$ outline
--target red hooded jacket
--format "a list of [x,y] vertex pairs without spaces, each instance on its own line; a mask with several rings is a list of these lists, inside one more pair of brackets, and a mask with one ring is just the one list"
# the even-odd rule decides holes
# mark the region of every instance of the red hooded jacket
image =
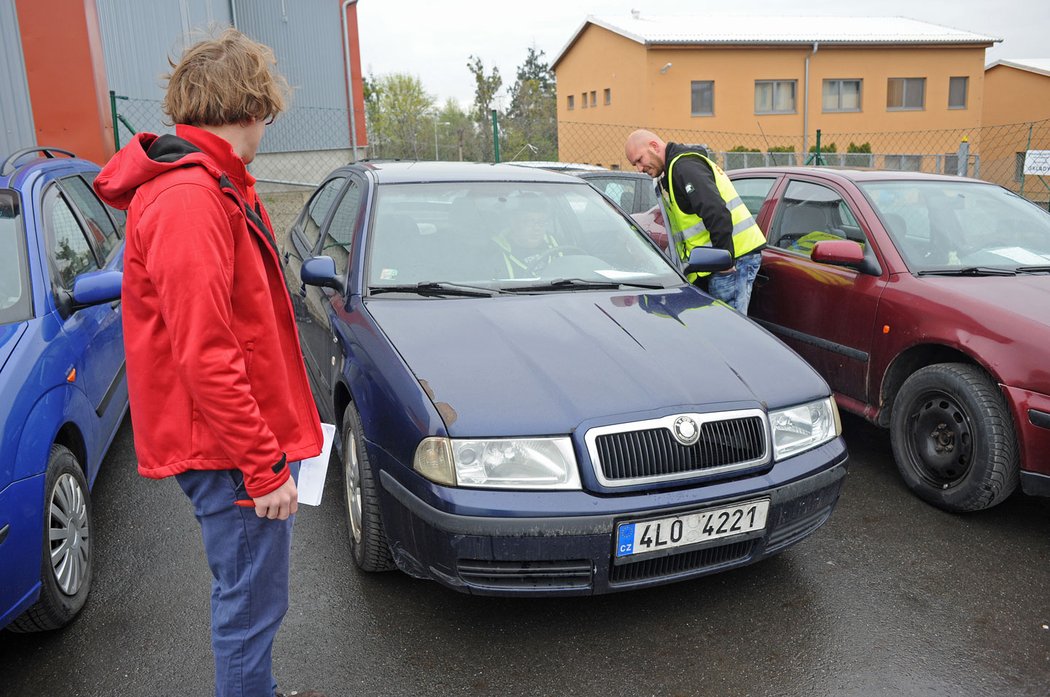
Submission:
[[305,370],[291,304],[268,219],[254,192],[254,180],[228,142],[202,129],[178,125],[175,137],[140,134],[109,161],[95,181],[96,192],[112,206],[127,210],[122,305],[128,383],[139,473],[157,479],[189,470],[241,469],[248,494],[256,499],[280,487],[290,475],[284,462],[314,456],[321,451],[322,433]]

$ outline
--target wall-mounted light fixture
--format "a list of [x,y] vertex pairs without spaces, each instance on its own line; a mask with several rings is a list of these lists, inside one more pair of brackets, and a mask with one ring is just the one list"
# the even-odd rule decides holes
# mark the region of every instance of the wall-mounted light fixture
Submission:
[[666,74],[672,66],[672,62],[668,62],[663,66],[659,69],[660,74]]

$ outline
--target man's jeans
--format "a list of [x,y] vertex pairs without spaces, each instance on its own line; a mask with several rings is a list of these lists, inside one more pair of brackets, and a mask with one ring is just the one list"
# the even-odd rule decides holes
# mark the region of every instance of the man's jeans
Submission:
[[[272,647],[275,636],[288,607],[290,549],[294,516],[282,521],[256,517],[255,509],[236,506],[233,501],[250,498],[245,490],[241,473],[236,470],[199,471],[194,470],[177,475],[176,480],[190,499],[201,527],[206,554],[213,577],[211,600],[211,628],[217,697],[271,697],[277,688],[272,673]],[[289,463],[293,477],[297,478],[299,462]],[[197,692],[190,686],[188,693]]]
[[741,256],[735,260],[735,270],[728,273],[715,273],[710,276],[708,284],[708,291],[710,295],[732,306],[742,314],[747,314],[753,284],[761,264],[762,256],[761,250]]

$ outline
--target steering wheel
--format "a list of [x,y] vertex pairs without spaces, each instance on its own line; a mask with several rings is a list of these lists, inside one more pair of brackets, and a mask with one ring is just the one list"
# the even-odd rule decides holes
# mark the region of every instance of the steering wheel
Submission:
[[553,259],[555,255],[575,254],[580,255],[589,255],[589,252],[575,245],[557,245],[539,254],[536,259],[529,264],[529,271],[535,273],[548,265]]

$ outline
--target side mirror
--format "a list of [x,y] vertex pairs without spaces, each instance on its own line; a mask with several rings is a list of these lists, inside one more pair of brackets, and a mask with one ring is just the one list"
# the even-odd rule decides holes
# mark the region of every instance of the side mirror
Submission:
[[724,249],[709,247],[698,247],[691,250],[689,259],[683,270],[684,274],[700,272],[717,272],[727,270],[733,266],[734,261],[729,251]]
[[122,271],[104,270],[80,274],[74,280],[71,294],[72,298],[72,309],[76,309],[118,301],[121,297]]
[[869,245],[864,245],[852,240],[824,240],[816,243],[813,247],[811,253],[811,260],[818,262],[849,267],[870,275],[881,275],[881,268]]
[[300,275],[302,282],[307,285],[332,288],[341,294],[345,292],[345,285],[337,271],[334,259],[328,256],[314,256],[306,259],[301,266]]

